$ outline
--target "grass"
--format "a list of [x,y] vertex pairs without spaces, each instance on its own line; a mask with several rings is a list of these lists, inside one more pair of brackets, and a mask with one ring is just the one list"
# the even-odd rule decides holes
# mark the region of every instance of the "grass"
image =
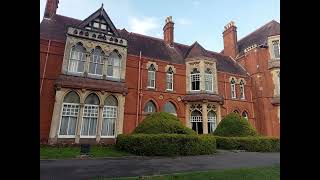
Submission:
[[[152,176],[132,177],[114,178],[110,178],[108,179],[129,180],[142,180],[140,179],[147,180],[200,180],[204,179],[223,180],[280,180],[280,167],[281,166],[278,165],[269,167],[249,168],[236,169],[224,170],[216,170],[199,172],[195,172],[181,173],[165,175],[157,176]],[[107,180],[108,178],[101,179],[97,178],[97,180]]]
[[[80,154],[80,147],[55,147],[43,146],[41,147],[40,148],[40,159],[62,159],[75,158],[79,156]],[[114,146],[103,146],[105,147],[97,146],[91,146],[90,152],[90,156],[93,157],[115,157],[128,156],[131,154],[121,151],[117,150]]]

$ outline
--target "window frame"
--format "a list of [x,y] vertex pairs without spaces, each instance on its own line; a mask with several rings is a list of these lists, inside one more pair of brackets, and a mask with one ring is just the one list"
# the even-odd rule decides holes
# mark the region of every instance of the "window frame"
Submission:
[[[94,55],[94,53],[91,53],[91,56],[89,62],[89,66],[88,73],[89,75],[98,76],[100,77],[103,76],[103,70],[104,66],[105,58],[103,54],[103,53],[99,56],[100,55]],[[90,72],[90,68],[91,64],[94,64],[95,66],[95,74],[91,73]],[[97,68],[98,65],[102,65],[101,74],[96,74]],[[93,61],[95,56],[96,56],[100,58],[100,64],[98,61],[99,61],[98,59],[97,61],[97,62],[95,62]],[[102,50],[100,51],[104,52]]]
[[[209,92],[213,92],[213,75],[214,74],[210,73],[205,72],[205,91]],[[211,83],[211,90],[207,89],[207,83]],[[206,79],[211,79],[211,81],[210,81]]]
[[[172,67],[170,67],[166,74],[166,90],[169,91],[173,91],[173,83],[174,79],[173,78],[173,74],[174,74],[171,68]],[[171,88],[168,88],[168,85],[169,83]]]
[[[107,78],[118,79],[118,81],[121,77],[121,61],[122,57],[116,52],[112,51],[114,52],[110,53],[109,57],[107,58],[106,69],[106,76]],[[117,59],[119,62],[119,66],[115,66],[115,58],[111,57],[113,58],[110,58],[113,53],[117,55],[116,56],[119,58]],[[115,67],[117,67],[119,72],[119,77],[116,77],[114,71],[115,73]],[[112,67],[112,76],[108,75],[109,69],[108,71],[109,67]]]
[[[280,39],[275,39],[271,41],[272,46],[273,58],[278,60],[279,58],[280,60]],[[277,42],[279,43],[275,46],[274,43]],[[276,57],[276,55],[278,52],[279,57]],[[278,47],[277,51],[278,50],[277,52],[275,48],[275,47]]]
[[[80,131],[80,138],[95,138],[98,136],[96,135],[98,130],[99,116],[100,110],[99,112],[100,108],[99,110],[99,105],[88,104],[84,104],[82,118],[81,126]],[[96,127],[96,132],[95,130],[96,134],[94,135],[83,135],[82,133],[82,129],[84,125],[84,118],[89,117],[89,118],[93,118],[95,117],[85,116],[85,107],[89,107],[87,106],[96,107],[97,109],[97,113],[96,120],[97,118],[97,123],[95,129]],[[88,128],[88,132],[89,130],[91,128]]]
[[[62,105],[60,115],[60,121],[58,129],[58,133],[57,137],[60,138],[75,138],[77,133],[77,125],[79,121],[79,116],[81,108],[80,107],[80,103],[67,103],[63,102]],[[75,130],[75,135],[60,135],[60,130],[62,122],[63,112],[64,105],[77,105],[78,107],[78,112],[76,121]],[[69,127],[69,122],[68,125]]]
[[[155,89],[156,85],[156,70],[153,64],[151,64],[148,69],[148,73],[147,80],[148,81],[147,84],[147,88],[151,89]],[[153,74],[153,76],[150,75]],[[150,78],[153,77],[153,79]],[[153,81],[153,85],[152,83]]]
[[241,100],[245,100],[245,85],[243,81],[241,79],[240,84],[240,98]]
[[[118,106],[110,106],[104,105],[103,109],[102,122],[101,134],[101,138],[114,138],[116,137],[117,127],[118,110]],[[105,136],[102,133],[102,131],[105,118],[106,119],[114,119],[114,130],[113,134],[115,135],[111,136],[107,136],[109,135]],[[111,118],[105,117],[105,116],[107,112],[106,109],[108,108],[115,108],[115,117]]]
[[[201,87],[200,89],[200,78],[200,73],[194,73],[190,74],[190,90],[194,92],[196,92],[200,91]],[[195,82],[195,83],[198,82],[199,84],[198,86],[199,88],[198,90],[193,90],[192,87],[192,83]],[[195,80],[196,78],[199,79],[198,81],[194,81],[194,78]],[[193,76],[197,76],[195,78]],[[196,87],[196,84],[195,85]]]
[[[87,60],[86,58],[87,58],[86,54],[87,54],[84,50],[84,52],[76,50],[76,47],[77,46],[79,45],[80,46],[84,49],[83,45],[76,44],[76,45],[72,46],[70,50],[68,61],[68,65],[67,70],[68,73],[77,74],[83,74],[85,72]],[[71,60],[72,61],[77,61],[77,69],[78,71],[79,63],[79,62],[83,62],[84,63],[83,67],[83,71],[82,72],[76,71],[77,72],[73,71],[70,71]],[[80,54],[81,52],[81,56],[80,60],[72,59],[72,53],[76,53],[75,52]],[[74,48],[75,50],[73,50]],[[82,60],[83,59],[85,60]]]
[[[148,100],[144,107],[143,112],[145,114],[151,114],[157,112],[157,108],[155,103],[153,101],[149,100],[149,102]],[[153,112],[151,111],[150,113],[149,109],[149,105],[148,107],[149,103],[153,105],[154,106],[154,110]],[[147,108],[147,111],[144,110]]]
[[[247,111],[243,111],[241,115],[242,117],[248,120],[249,120],[249,115]],[[245,114],[246,114],[246,116],[242,116]]]
[[236,83],[234,79],[232,78],[230,82],[230,86],[231,90],[230,88],[231,95],[231,99],[236,99],[237,98],[236,93]]
[[[195,123],[196,129],[197,130],[193,130],[197,132],[197,134],[199,134],[198,130],[199,131],[198,123],[201,123],[202,125],[202,135],[203,133],[203,119],[202,114],[201,112],[197,110],[193,110],[190,114],[190,118],[189,120],[191,127],[192,131],[193,129],[193,123]],[[202,115],[200,116],[194,116],[191,114],[195,111],[197,111]]]
[[[209,111],[207,116],[208,118],[208,134],[211,133],[215,132],[214,131],[217,127],[217,113],[211,110],[211,111]],[[212,132],[209,132],[209,128],[211,123],[213,123],[215,125],[213,129],[212,128]],[[209,114],[209,112],[212,112],[214,115],[212,119],[210,119],[212,118],[208,116]]]

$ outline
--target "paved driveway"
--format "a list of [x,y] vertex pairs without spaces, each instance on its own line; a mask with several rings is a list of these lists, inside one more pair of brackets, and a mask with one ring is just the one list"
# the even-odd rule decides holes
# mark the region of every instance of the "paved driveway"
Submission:
[[238,152],[238,153],[227,151],[221,151],[214,155],[191,156],[171,158],[163,157],[135,157],[115,158],[93,159],[83,160],[79,159],[61,160],[40,160],[40,174],[41,180],[49,180],[53,179],[58,180],[66,179],[70,180],[74,179],[78,180],[85,179],[91,179],[97,177],[118,177],[129,176],[150,175],[154,175],[187,171],[196,171],[220,169],[226,169],[248,167],[268,166],[278,164],[280,164],[280,153],[267,153],[245,152]]

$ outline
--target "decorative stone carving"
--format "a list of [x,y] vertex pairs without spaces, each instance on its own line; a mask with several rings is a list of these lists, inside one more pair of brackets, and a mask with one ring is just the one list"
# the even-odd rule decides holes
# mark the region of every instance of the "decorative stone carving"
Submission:
[[202,114],[202,104],[191,104],[190,106],[190,110],[189,108],[190,112],[191,112],[195,110],[197,110],[201,112]]
[[146,64],[146,69],[150,69],[148,68],[152,65],[150,64],[153,64],[157,72],[158,70],[158,66],[156,62],[147,61],[149,62]]
[[172,65],[166,65],[165,70],[166,73],[169,69],[171,66],[172,71],[174,72],[172,73],[176,73],[176,68]]

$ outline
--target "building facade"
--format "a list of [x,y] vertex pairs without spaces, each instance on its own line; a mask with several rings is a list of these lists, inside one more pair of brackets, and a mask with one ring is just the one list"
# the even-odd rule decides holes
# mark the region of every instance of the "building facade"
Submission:
[[129,32],[125,29],[117,29],[110,19],[103,6],[84,20],[79,20],[56,14],[59,0],[48,0],[46,6],[44,17],[40,25],[40,141],[44,143],[114,143],[117,135],[131,133],[140,122],[150,113],[163,111],[171,113],[177,116],[185,126],[189,127],[201,134],[211,133],[224,116],[232,112],[236,112],[245,117],[263,136],[280,136],[280,24],[274,21],[270,22],[238,41],[236,27],[233,22],[226,25],[223,33],[224,41],[224,50],[219,53],[204,49],[198,42],[188,45],[181,44],[174,41],[174,23],[171,16],[167,18],[163,29],[164,39],[156,38]]

